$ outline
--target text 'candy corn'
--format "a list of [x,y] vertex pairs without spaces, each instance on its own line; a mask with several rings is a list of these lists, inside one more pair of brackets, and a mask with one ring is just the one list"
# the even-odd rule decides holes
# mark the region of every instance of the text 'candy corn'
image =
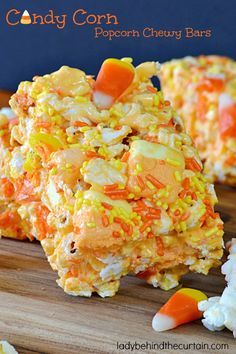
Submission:
[[106,109],[110,107],[124,92],[128,88],[132,82],[134,77],[134,70],[133,65],[127,62],[117,59],[110,58],[104,61],[101,67],[96,80],[94,88],[93,99],[96,105],[100,108]]
[[22,15],[20,22],[22,24],[26,25],[31,24],[31,18],[28,11],[26,10],[25,10]]
[[156,314],[152,321],[152,326],[154,330],[159,332],[168,330],[176,327],[182,324],[190,322],[198,319],[202,317],[202,312],[198,310],[198,303],[203,300],[207,300],[207,296],[205,294],[198,290],[187,288],[183,288],[178,290]]

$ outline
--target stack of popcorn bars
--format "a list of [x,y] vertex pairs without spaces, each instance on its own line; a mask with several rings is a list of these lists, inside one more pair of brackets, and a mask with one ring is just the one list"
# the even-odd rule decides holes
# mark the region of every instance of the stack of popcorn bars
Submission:
[[213,185],[209,184],[201,173],[202,164],[191,138],[186,134],[182,121],[160,91],[154,88],[150,78],[158,73],[158,63],[147,62],[135,67],[125,58],[120,66],[124,65],[135,74],[132,83],[110,108],[100,109],[93,101],[94,79],[80,70],[64,66],[52,74],[34,78],[32,82],[22,82],[9,102],[14,114],[2,111],[0,115],[1,132],[1,204],[0,225],[2,236],[21,239],[26,238],[39,240],[51,266],[58,274],[58,283],[67,294],[89,296],[96,291],[101,297],[112,296],[118,291],[121,277],[131,272],[151,284],[166,290],[177,286],[181,276],[189,271],[207,274],[210,268],[219,265],[222,254],[223,223],[213,207],[217,201]]

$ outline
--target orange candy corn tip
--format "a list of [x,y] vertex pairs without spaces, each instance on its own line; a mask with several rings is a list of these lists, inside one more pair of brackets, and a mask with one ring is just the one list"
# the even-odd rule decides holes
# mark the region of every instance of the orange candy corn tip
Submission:
[[190,322],[198,319],[202,317],[202,313],[198,309],[198,302],[202,301],[207,299],[207,296],[201,291],[189,288],[182,288],[175,293],[160,310],[161,311],[157,312],[152,321],[152,326],[154,330],[159,332],[168,330],[176,327],[182,324]]
[[131,84],[134,78],[135,73],[134,68],[129,62],[122,60],[110,58],[105,60],[102,65],[98,74],[94,87],[93,99],[96,105],[100,108],[106,109],[111,107],[115,100],[119,98]]

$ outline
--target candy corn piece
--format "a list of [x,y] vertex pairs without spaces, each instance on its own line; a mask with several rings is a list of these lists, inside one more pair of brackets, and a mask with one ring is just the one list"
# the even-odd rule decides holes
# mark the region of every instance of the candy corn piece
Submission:
[[99,72],[95,83],[93,95],[93,99],[96,105],[100,108],[106,109],[111,107],[115,100],[119,98],[132,82],[134,77],[134,69],[132,65],[128,62],[117,59],[110,58],[104,61]]
[[12,345],[11,345],[6,341],[0,341],[0,354],[18,354],[17,352]]
[[202,317],[202,313],[198,309],[198,302],[202,301],[207,299],[207,296],[203,293],[201,291],[189,288],[183,288],[176,292],[160,310],[154,317],[152,322],[152,326],[154,330],[159,332],[168,330],[176,327],[182,324],[190,322],[198,319]]
[[31,24],[31,18],[28,11],[26,10],[25,10],[22,15],[20,22],[22,24],[26,25]]

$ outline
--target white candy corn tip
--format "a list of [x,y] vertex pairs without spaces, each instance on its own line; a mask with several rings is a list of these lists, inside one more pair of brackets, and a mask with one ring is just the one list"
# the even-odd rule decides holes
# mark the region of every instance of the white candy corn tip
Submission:
[[0,341],[0,353],[9,354],[18,354],[18,352],[14,349],[15,348],[11,345],[6,341]]
[[114,100],[112,96],[106,94],[99,91],[95,91],[93,94],[93,100],[97,107],[101,108],[102,109],[107,109],[111,107],[113,103]]
[[175,322],[172,318],[168,316],[163,314],[157,313],[153,318],[152,322],[152,326],[155,331],[160,332],[172,329],[176,327]]
[[29,12],[26,10],[25,9],[22,15],[22,16],[27,17],[25,16],[30,17]]

